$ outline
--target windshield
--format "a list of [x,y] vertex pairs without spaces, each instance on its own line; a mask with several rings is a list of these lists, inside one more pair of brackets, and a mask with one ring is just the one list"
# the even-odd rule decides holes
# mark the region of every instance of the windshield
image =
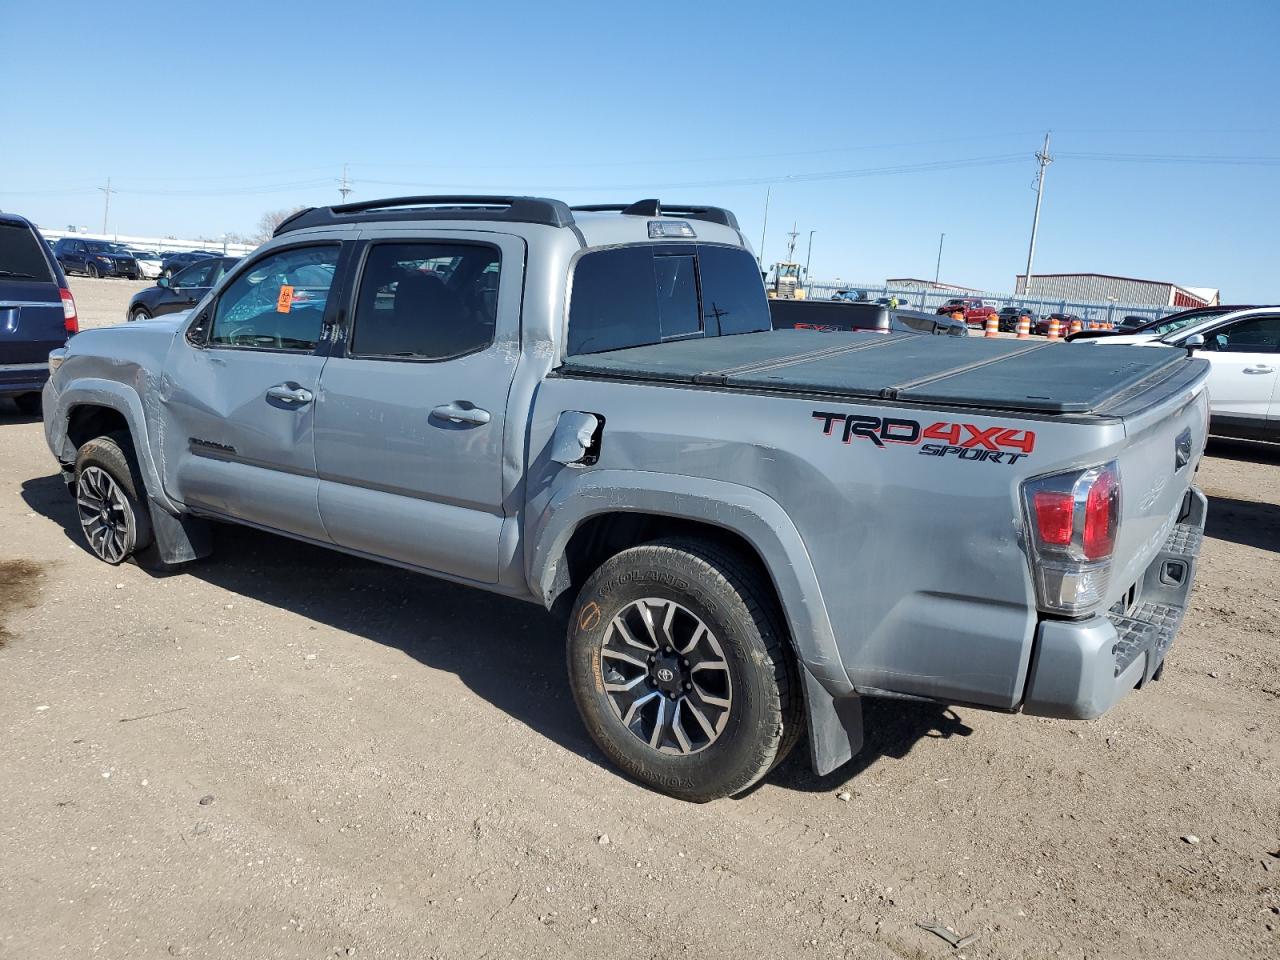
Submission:
[[117,254],[128,254],[128,250],[123,245],[116,243],[89,241],[87,245],[89,252],[95,254],[102,254],[106,253]]
[[1164,339],[1188,326],[1222,315],[1220,311],[1206,311],[1185,315],[1173,320],[1144,328],[1139,332],[1155,334]]

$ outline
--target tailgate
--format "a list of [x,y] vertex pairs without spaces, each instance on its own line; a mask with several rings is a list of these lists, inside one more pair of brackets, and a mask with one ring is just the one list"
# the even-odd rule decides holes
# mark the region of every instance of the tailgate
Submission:
[[1144,395],[1132,396],[1114,411],[1124,419],[1126,443],[1118,455],[1122,491],[1121,522],[1117,540],[1111,586],[1111,601],[1121,598],[1143,575],[1170,535],[1184,506],[1207,440],[1209,416],[1206,382],[1209,364],[1202,360],[1186,360],[1178,376]]
[[0,366],[46,362],[49,352],[64,345],[66,341],[65,317],[58,290],[54,284],[12,283],[0,279]]

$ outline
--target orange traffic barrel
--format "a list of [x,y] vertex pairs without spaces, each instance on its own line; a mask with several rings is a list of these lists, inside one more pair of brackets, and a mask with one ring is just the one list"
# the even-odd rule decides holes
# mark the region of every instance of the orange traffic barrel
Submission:
[[997,337],[999,334],[999,325],[997,316],[993,315],[989,315],[985,320],[984,329],[984,337]]
[[1048,330],[1048,339],[1051,341],[1056,341],[1060,339],[1061,331],[1061,326],[1060,321],[1056,318],[1050,319]]
[[1078,319],[1074,319],[1070,321],[1069,328],[1069,334],[1075,334],[1081,332],[1083,329],[1083,323]]
[[1016,329],[1017,339],[1028,339],[1030,335],[1030,319],[1024,316],[1019,318]]

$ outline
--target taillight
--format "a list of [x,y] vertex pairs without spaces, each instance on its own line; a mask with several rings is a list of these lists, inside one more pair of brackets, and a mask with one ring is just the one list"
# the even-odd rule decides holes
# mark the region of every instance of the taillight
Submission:
[[68,335],[73,335],[79,332],[78,316],[74,299],[70,291],[63,287],[59,292],[64,314],[64,326]]
[[1120,517],[1120,484],[1117,464],[1113,461],[1101,466],[1037,478],[1024,484],[1023,493],[1027,519],[1029,553],[1041,610],[1077,616],[1090,612],[1105,600]]

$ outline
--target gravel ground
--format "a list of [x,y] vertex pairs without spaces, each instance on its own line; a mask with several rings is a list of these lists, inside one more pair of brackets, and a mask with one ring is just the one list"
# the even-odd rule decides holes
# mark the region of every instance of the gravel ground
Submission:
[[[562,629],[538,609],[245,529],[219,528],[214,557],[166,577],[100,564],[85,551],[37,421],[0,406],[0,934],[0,957],[462,957],[651,957],[1028,958],[1270,958],[1280,954],[1280,472],[1278,448],[1216,441],[1199,477],[1211,499],[1210,526],[1191,611],[1162,680],[1095,722],[1066,722],[886,701],[867,702],[868,747],[852,764],[820,780],[807,771],[803,748],[748,796],[694,807],[646,791],[609,769],[580,726],[566,689]],[[73,281],[86,325],[119,320],[134,283]],[[957,952],[916,922],[931,921],[980,938]]]
[[75,300],[82,329],[112,325],[126,321],[126,312],[130,299],[139,291],[154,285],[154,281],[118,279],[93,279],[71,275],[68,279],[69,287]]

